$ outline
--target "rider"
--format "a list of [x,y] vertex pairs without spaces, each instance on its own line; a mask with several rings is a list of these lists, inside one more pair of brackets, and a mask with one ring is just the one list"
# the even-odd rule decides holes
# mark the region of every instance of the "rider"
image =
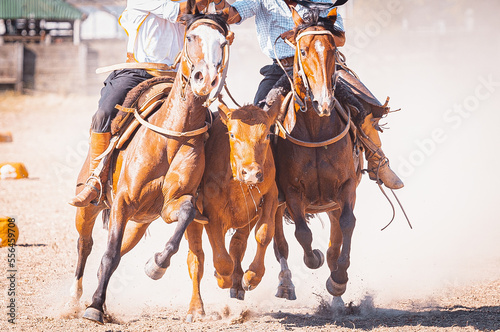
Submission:
[[[264,77],[259,86],[254,99],[254,104],[261,106],[272,103],[273,97],[276,93],[275,89],[268,95],[276,82],[284,75],[284,71],[278,64],[276,58],[278,58],[287,71],[292,70],[295,50],[278,37],[285,32],[291,30],[295,27],[291,11],[288,6],[289,0],[270,0],[266,1],[254,0],[238,0],[230,6],[226,6],[224,10],[228,15],[230,24],[239,23],[250,17],[255,16],[255,20],[259,44],[263,53],[273,60],[273,64],[262,67],[260,72]],[[365,157],[368,162],[369,177],[374,180],[379,179],[389,188],[398,189],[404,186],[403,182],[389,167],[388,160],[382,151],[380,138],[377,130],[379,118],[369,115],[365,119],[361,127],[371,142],[365,143]],[[345,76],[341,77],[348,80],[349,84],[365,94],[366,100],[370,101],[373,106],[380,109],[385,109],[361,82],[348,73],[344,71]],[[345,33],[340,37],[334,37],[336,46],[343,46],[345,42]],[[303,18],[307,9],[297,3],[294,8]],[[342,17],[338,15],[335,25],[339,30],[344,31]],[[317,2],[332,3],[332,0],[313,0]],[[274,43],[277,38],[276,46],[276,57],[273,49]],[[343,4],[347,1],[336,1]]]
[[[127,0],[127,5],[125,10],[119,18],[119,23],[128,35],[127,52],[127,62],[141,62],[165,64],[171,66],[174,62],[177,55],[182,49],[185,27],[179,21],[180,17],[187,12],[188,1],[184,0]],[[82,191],[70,200],[69,204],[78,207],[84,207],[88,205],[101,195],[102,183],[106,182],[109,170],[107,166],[98,174],[93,174],[100,162],[97,158],[107,149],[111,138],[111,123],[118,111],[114,105],[122,104],[128,92],[138,84],[152,77],[145,69],[123,69],[113,71],[104,82],[97,110],[92,119],[90,136],[89,165],[89,177]],[[210,0],[196,0],[196,5],[199,11],[203,11],[208,5]]]

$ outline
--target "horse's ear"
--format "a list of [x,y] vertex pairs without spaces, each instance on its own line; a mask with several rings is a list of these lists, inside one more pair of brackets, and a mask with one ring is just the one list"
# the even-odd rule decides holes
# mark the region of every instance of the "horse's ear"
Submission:
[[337,9],[336,7],[331,10],[330,11],[326,17],[329,21],[330,20],[332,24],[336,24],[335,23],[337,19]]
[[288,44],[292,47],[295,47],[296,43],[295,38],[295,32],[294,30],[290,30],[281,34],[280,37]]
[[219,103],[218,107],[219,111],[219,114],[223,123],[226,124],[231,118],[231,116],[232,110],[227,107],[224,103],[220,102]]
[[303,20],[296,10],[292,7],[290,7],[292,14],[292,16],[295,26],[300,26],[298,25],[304,24],[304,22]]

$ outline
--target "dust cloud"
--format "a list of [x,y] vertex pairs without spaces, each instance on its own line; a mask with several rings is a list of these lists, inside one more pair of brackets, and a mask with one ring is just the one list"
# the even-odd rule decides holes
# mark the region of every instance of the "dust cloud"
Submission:
[[[349,2],[342,10],[347,33],[347,44],[343,49],[349,65],[382,103],[388,95],[392,109],[402,109],[387,116],[388,129],[381,135],[384,149],[391,162],[391,166],[404,180],[405,188],[396,192],[412,222],[413,230],[409,229],[402,213],[397,206],[395,221],[384,231],[379,231],[392,218],[391,208],[375,184],[365,176],[358,189],[355,212],[357,223],[354,233],[349,273],[350,279],[344,301],[359,303],[370,299],[376,305],[385,305],[394,300],[408,300],[428,298],[449,288],[477,283],[500,277],[500,224],[498,220],[500,205],[496,202],[500,181],[494,170],[500,160],[497,154],[500,92],[500,69],[497,63],[500,53],[499,21],[493,14],[499,12],[500,4],[494,0],[473,2],[459,1],[402,0],[380,1],[357,0]],[[128,314],[158,306],[188,307],[192,288],[186,265],[187,244],[184,240],[164,278],[158,281],[148,280],[143,271],[144,264],[154,252],[162,250],[174,227],[158,220],[151,225],[148,236],[130,253],[123,258],[110,284],[107,301],[109,311]],[[202,293],[207,313],[222,311],[228,303],[236,314],[235,305],[265,311],[315,309],[319,303],[317,295],[328,298],[325,283],[329,273],[326,265],[317,270],[308,270],[302,262],[302,250],[294,238],[292,225],[286,225],[290,248],[290,265],[298,297],[298,301],[285,301],[274,297],[278,281],[279,266],[270,247],[266,259],[266,275],[257,289],[247,293],[245,302],[230,301],[228,291],[218,289],[213,273],[211,250],[205,237],[204,245],[206,254],[205,277],[202,282]],[[232,27],[236,36],[231,52],[230,68],[227,80],[229,89],[239,103],[250,103],[260,80],[259,69],[270,62],[258,49],[253,21]],[[95,248],[86,270],[83,300],[89,302],[96,285],[96,271],[104,250],[105,232],[96,228]],[[321,216],[311,223],[314,235],[314,247],[326,252],[328,228],[327,218]],[[251,237],[243,266],[248,268],[255,245]]]

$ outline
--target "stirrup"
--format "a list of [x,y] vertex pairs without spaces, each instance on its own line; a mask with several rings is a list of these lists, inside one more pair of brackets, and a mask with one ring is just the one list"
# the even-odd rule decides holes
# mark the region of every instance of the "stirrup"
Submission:
[[[90,202],[92,204],[96,206],[100,204],[102,197],[103,187],[101,179],[97,176],[91,175],[86,181],[85,186],[90,188],[94,190],[98,193],[98,197]],[[100,191],[96,186],[89,184],[89,181],[93,179],[96,180],[99,185],[100,185],[101,189]]]
[[370,179],[375,181],[375,182],[380,185],[384,183],[379,179],[379,172],[381,167],[387,164],[389,164],[389,160],[388,158],[384,156],[385,157],[380,158],[376,164],[377,164],[375,168],[370,168],[372,169],[367,168],[362,170],[362,173],[368,173]]

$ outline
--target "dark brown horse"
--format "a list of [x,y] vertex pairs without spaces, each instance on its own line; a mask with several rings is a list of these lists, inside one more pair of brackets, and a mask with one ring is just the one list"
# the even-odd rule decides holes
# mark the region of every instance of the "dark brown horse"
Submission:
[[[360,179],[360,167],[352,137],[348,134],[351,123],[347,110],[340,114],[336,106],[343,108],[334,97],[336,77],[335,71],[336,49],[333,36],[339,33],[334,27],[336,12],[326,18],[320,18],[316,15],[312,15],[307,23],[292,9],[295,28],[289,36],[289,40],[296,48],[292,89],[293,97],[281,131],[284,139],[280,139],[277,144],[276,155],[278,186],[284,195],[289,216],[295,225],[295,236],[304,250],[304,263],[311,269],[319,268],[324,263],[324,256],[320,250],[312,248],[312,233],[307,222],[307,214],[326,212],[330,220],[330,241],[327,253],[327,262],[331,273],[326,283],[327,289],[334,296],[341,296],[346,288],[352,233],[355,225],[354,208],[357,185]],[[282,220],[285,208],[283,204],[278,210],[276,218],[275,247],[275,254],[281,265],[280,282],[276,296],[295,300],[295,293],[287,263],[288,255],[288,245],[284,236]]]
[[[109,279],[118,266],[121,256],[133,248],[144,234],[150,223],[159,217],[168,223],[178,222],[175,231],[162,252],[156,254],[146,265],[146,273],[155,280],[162,276],[169,265],[171,256],[177,252],[184,232],[195,216],[195,202],[196,192],[203,175],[205,163],[204,145],[205,141],[207,110],[205,103],[211,91],[218,85],[228,45],[226,38],[228,29],[224,19],[217,15],[194,16],[187,23],[185,42],[178,71],[170,93],[160,109],[147,120],[156,128],[140,127],[131,141],[119,154],[117,159],[122,160],[122,166],[117,169],[119,176],[114,195],[107,195],[111,207],[107,248],[102,259],[98,274],[98,286],[93,296],[91,305],[86,309],[83,317],[103,324],[103,307]],[[78,262],[75,279],[72,290],[73,301],[78,301],[82,292],[82,279],[86,260],[92,248],[92,231],[97,214],[105,208],[104,204],[77,209],[76,226],[80,236],[78,242]],[[87,173],[88,159],[78,179],[83,180]]]
[[[279,110],[279,105],[266,112],[255,106],[248,105],[232,111],[222,105],[219,118],[215,121],[206,145],[206,168],[201,185],[199,208],[209,220],[205,227],[213,252],[213,262],[216,270],[215,274],[220,288],[230,288],[231,297],[243,299],[245,290],[252,290],[260,283],[265,271],[264,258],[267,247],[274,235],[274,222],[278,201],[278,191],[275,180],[275,166],[270,144],[270,129],[275,120]],[[188,265],[191,278],[193,282],[193,293],[187,318],[191,320],[194,315],[205,315],[199,287],[203,273],[204,255],[202,247],[202,236],[203,226],[199,223],[191,223],[186,231],[189,243]],[[257,246],[256,256],[244,274],[241,265],[241,261],[245,252],[249,234],[254,227]],[[225,244],[225,234],[230,228],[235,230],[230,245],[230,250],[228,254]]]

